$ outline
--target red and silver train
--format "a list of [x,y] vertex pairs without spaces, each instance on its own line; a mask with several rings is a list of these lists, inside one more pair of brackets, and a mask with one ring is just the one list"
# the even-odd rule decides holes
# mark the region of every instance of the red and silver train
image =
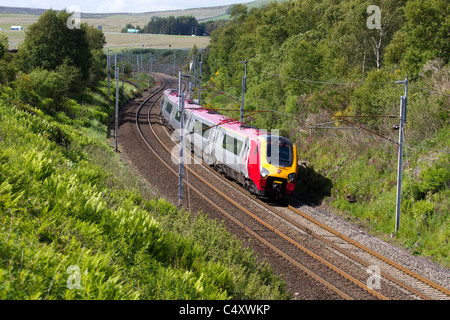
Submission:
[[[264,130],[249,126],[185,99],[184,112],[184,122],[186,146],[192,145],[195,155],[200,155],[205,162],[219,172],[237,181],[252,193],[262,197],[275,197],[279,199],[285,199],[293,192],[297,178],[297,154],[296,147],[289,139],[276,135],[269,134]],[[161,112],[166,125],[172,130],[175,138],[179,139],[180,115],[178,107],[179,101],[178,90],[169,89],[164,92],[161,102]]]

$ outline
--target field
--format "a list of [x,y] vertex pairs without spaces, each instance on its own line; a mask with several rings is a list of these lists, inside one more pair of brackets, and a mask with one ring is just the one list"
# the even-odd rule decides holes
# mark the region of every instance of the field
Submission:
[[[107,30],[114,30],[121,29],[127,23],[123,20],[90,18],[85,21],[90,25],[102,25],[107,42],[105,47],[151,48],[156,49],[190,49],[195,45],[200,48],[209,45],[210,37],[201,37],[147,34],[126,34]],[[28,26],[37,21],[39,16],[35,15],[19,14],[2,14],[0,17],[0,27],[1,29],[0,34],[5,33],[10,43],[10,49],[15,49],[24,39],[26,30]],[[20,25],[25,29],[21,31],[14,30],[10,30],[11,25]],[[84,22],[83,17],[81,22]]]
[[[208,7],[156,12],[134,13],[115,13],[109,14],[87,13],[81,13],[81,22],[85,22],[93,26],[101,26],[105,34],[107,42],[106,47],[119,47],[164,49],[168,48],[177,49],[190,49],[195,45],[200,48],[208,45],[209,41],[209,37],[171,36],[167,35],[136,35],[120,34],[120,32],[127,23],[142,27],[148,23],[154,16],[162,17],[175,16],[194,16],[197,20],[202,21],[222,19],[229,19],[229,15],[226,11],[232,6],[216,6],[212,7]],[[32,24],[36,22],[44,10],[40,9],[23,8],[3,7],[0,6],[0,34],[4,33],[8,37],[10,44],[10,49],[16,49],[18,45],[22,42],[25,36],[25,30]],[[258,0],[253,2],[249,1],[248,5],[249,9],[268,4],[272,0]],[[18,25],[23,26],[24,31],[13,31],[10,29],[12,25]],[[281,2],[286,0],[275,0]]]
[[115,47],[140,48],[167,49],[171,48],[174,49],[190,49],[195,45],[200,48],[205,47],[209,44],[210,38],[206,37],[179,36],[171,35],[149,34],[134,34],[112,33],[105,33],[107,43],[106,46],[111,48]]

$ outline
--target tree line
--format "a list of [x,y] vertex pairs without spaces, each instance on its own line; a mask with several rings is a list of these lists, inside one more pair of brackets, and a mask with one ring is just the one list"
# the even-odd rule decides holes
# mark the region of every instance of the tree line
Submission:
[[[205,60],[206,72],[212,83],[224,90],[228,88],[235,96],[239,96],[244,67],[241,61],[248,60],[247,97],[265,104],[278,111],[294,115],[302,109],[302,118],[309,112],[318,112],[322,108],[328,112],[343,112],[350,106],[354,114],[379,114],[398,109],[398,97],[376,94],[382,86],[375,88],[370,86],[338,88],[320,82],[386,82],[404,79],[408,77],[410,81],[419,80],[425,65],[431,61],[442,67],[448,65],[450,54],[450,44],[448,40],[449,20],[449,7],[444,0],[381,1],[358,0],[336,1],[332,0],[316,1],[299,0],[279,3],[273,2],[263,7],[249,9],[244,5],[234,5],[230,13],[232,20],[223,27],[212,33]],[[285,123],[281,114],[261,116],[259,125],[264,127],[281,126]],[[372,5],[379,7],[381,12],[379,28],[368,28],[368,21],[372,16],[367,10]],[[374,129],[378,128],[380,120],[367,120]],[[287,78],[303,79],[298,82]],[[269,74],[282,75],[283,79]]]
[[[246,123],[269,130],[278,129],[281,135],[291,138],[298,148],[299,156],[306,164],[299,167],[299,177],[296,190],[307,201],[329,205],[359,218],[359,223],[379,232],[391,233],[394,226],[398,146],[392,142],[398,141],[398,119],[401,96],[405,94],[404,80],[408,78],[407,122],[404,130],[406,159],[402,197],[400,234],[395,235],[406,242],[415,253],[429,255],[449,263],[449,245],[441,239],[449,239],[450,221],[449,207],[450,159],[448,152],[450,132],[450,43],[448,39],[450,8],[447,0],[298,0],[279,3],[273,2],[261,8],[248,9],[245,5],[234,5],[229,15],[233,18],[226,26],[213,32],[210,44],[204,53],[203,74],[202,102],[206,106],[222,109],[239,109],[245,66],[243,62],[247,61],[245,109],[251,116],[245,119]],[[376,15],[371,6],[379,7],[378,24],[372,22]],[[238,118],[238,112],[229,116]]]
[[193,16],[181,16],[177,17],[173,16],[165,17],[159,17],[155,16],[143,27],[135,26],[129,22],[121,31],[123,33],[127,33],[129,29],[138,29],[141,33],[175,35],[185,35],[208,36],[215,30],[224,25],[226,22],[225,20],[200,22]]

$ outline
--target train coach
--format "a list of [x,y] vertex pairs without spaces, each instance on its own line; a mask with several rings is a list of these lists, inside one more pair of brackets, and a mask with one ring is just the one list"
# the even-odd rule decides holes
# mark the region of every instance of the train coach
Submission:
[[[203,107],[185,99],[184,125],[185,131],[184,135],[187,146],[191,146],[195,155],[199,156],[217,171],[238,182],[245,187],[248,191],[261,197],[284,199],[288,198],[293,192],[297,178],[297,152],[296,147],[289,139],[276,135],[270,134],[265,130],[259,129],[229,118],[217,112]],[[166,124],[177,140],[180,136],[180,119],[178,90],[169,89],[164,92],[161,102],[161,113]]]

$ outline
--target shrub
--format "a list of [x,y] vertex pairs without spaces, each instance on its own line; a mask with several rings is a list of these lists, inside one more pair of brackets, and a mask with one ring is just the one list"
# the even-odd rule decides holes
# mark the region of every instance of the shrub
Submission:
[[31,82],[31,87],[40,97],[45,98],[50,98],[59,104],[63,101],[63,97],[67,94],[69,87],[68,83],[62,75],[55,71],[51,71],[45,70],[41,68],[37,68],[32,71],[29,75]]

